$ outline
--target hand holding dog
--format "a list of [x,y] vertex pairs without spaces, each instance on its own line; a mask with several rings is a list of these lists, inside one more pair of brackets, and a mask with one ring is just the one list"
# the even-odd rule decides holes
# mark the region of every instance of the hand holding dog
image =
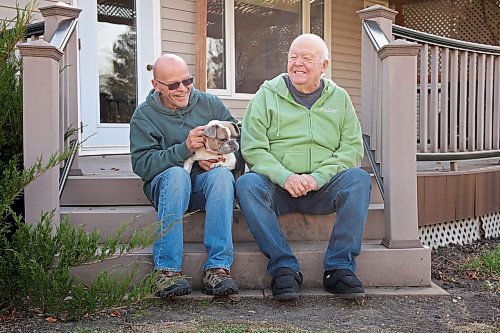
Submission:
[[206,126],[198,126],[189,131],[189,133],[186,139],[186,143],[187,147],[190,152],[194,152],[196,149],[204,147],[204,143],[203,132],[205,130]]
[[211,159],[209,160],[199,160],[198,163],[202,170],[206,171],[210,170],[213,163],[216,163],[220,161],[216,159]]

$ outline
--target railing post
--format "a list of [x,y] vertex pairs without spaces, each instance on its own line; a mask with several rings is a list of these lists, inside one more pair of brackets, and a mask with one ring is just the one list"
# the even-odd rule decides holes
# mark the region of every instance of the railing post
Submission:
[[384,126],[383,141],[383,171],[385,195],[384,205],[385,217],[385,236],[382,244],[389,248],[412,248],[421,247],[418,234],[417,184],[416,161],[416,144],[417,56],[420,48],[420,44],[400,40],[396,40],[382,47],[379,53],[382,63],[382,122]]
[[[381,151],[379,146],[381,142],[380,123],[379,125],[381,108],[380,93],[380,85],[381,67],[377,52],[366,32],[362,28],[361,45],[362,53],[361,66],[361,121],[363,133],[371,137],[370,143],[371,149],[376,151],[377,157],[377,162],[380,162]],[[379,5],[375,5],[357,12],[362,21],[369,20],[377,22],[383,32],[389,41],[392,41],[392,25],[395,19],[397,12],[388,8]]]
[[[78,39],[76,31],[74,32],[69,40],[64,51],[65,55],[61,63],[61,75],[65,78],[61,80],[62,90],[60,94],[60,99],[62,106],[60,109],[61,120],[59,134],[61,139],[60,144],[61,150],[68,147],[64,145],[63,138],[64,132],[70,127],[79,128],[78,103],[78,91],[79,87],[78,74]],[[81,9],[62,2],[57,3],[39,8],[45,23],[45,28],[44,37],[46,41],[50,41],[60,22],[69,19],[75,19],[79,17]],[[75,156],[70,174],[73,175],[81,175],[78,156]]]
[[[42,40],[32,41],[34,42],[17,45],[23,60],[23,140],[24,162],[25,167],[30,167],[35,163],[38,157],[43,156],[42,162],[46,163],[51,154],[59,151],[59,62],[63,53],[55,47]],[[55,210],[54,222],[57,226],[59,222],[59,197],[58,193],[59,179],[59,168],[55,167],[48,171],[28,186],[25,190],[25,214],[27,223],[37,223],[42,212],[49,212]]]

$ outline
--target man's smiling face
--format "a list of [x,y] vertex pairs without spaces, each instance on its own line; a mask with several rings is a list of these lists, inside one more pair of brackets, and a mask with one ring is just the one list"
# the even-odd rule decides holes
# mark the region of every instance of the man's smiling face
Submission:
[[323,60],[321,56],[321,49],[316,40],[305,37],[296,39],[292,44],[289,51],[287,70],[291,81],[298,90],[305,93],[310,93],[319,87],[321,77],[328,65],[328,60]]
[[182,109],[187,106],[192,86],[191,84],[187,85],[180,83],[176,89],[171,90],[165,85],[178,82],[178,83],[191,77],[187,66],[182,59],[174,57],[168,57],[164,58],[160,58],[155,65],[155,69],[154,78],[152,82],[154,89],[160,93],[162,102],[167,108],[174,109]]

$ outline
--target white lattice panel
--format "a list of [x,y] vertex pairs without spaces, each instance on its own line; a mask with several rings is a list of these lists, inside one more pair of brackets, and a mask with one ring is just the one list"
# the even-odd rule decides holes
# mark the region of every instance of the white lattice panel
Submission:
[[499,237],[500,235],[500,212],[499,212],[491,214],[487,214],[481,217],[483,232],[484,230],[484,237],[487,238],[492,238]]
[[481,238],[481,224],[479,218],[471,218],[467,219],[450,222],[447,222],[433,225],[423,226],[419,228],[419,237],[423,245],[426,245],[434,249],[443,246],[451,244],[461,244],[459,245],[469,244],[476,240]]

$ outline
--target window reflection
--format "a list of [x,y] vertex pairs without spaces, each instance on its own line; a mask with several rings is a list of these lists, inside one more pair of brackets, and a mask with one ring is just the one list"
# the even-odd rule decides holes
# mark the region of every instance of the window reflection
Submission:
[[97,36],[99,71],[100,115],[100,123],[128,123],[136,106],[137,85],[136,80],[137,67],[136,60],[136,12],[134,0],[97,0],[98,21],[97,26]]
[[225,5],[224,0],[207,0],[207,31],[206,48],[207,84],[207,88],[212,89],[226,89],[226,75],[225,52],[226,48],[225,43],[225,27],[224,22],[225,12],[224,7]]
[[288,48],[294,38],[301,33],[301,0],[251,0],[234,1],[235,43],[236,93],[255,93],[265,79],[270,79],[286,70]]
[[[229,93],[255,93],[264,81],[286,71],[288,49],[293,39],[302,33],[302,5],[304,1],[309,2],[310,10],[310,31],[324,38],[324,24],[325,0],[207,0],[207,40],[206,44],[207,88],[212,89],[230,89]],[[234,16],[234,26],[225,26],[225,20]],[[227,8],[234,8],[234,13],[224,12],[227,4],[233,5]],[[235,69],[234,75],[229,75],[228,68],[232,68],[232,64]],[[234,86],[227,81],[234,77]],[[226,41],[227,34],[235,40]],[[227,62],[234,58],[234,64]]]
[[311,33],[315,34],[323,38],[324,38],[324,8],[325,0],[312,0],[310,4],[310,22],[311,26],[310,29]]

